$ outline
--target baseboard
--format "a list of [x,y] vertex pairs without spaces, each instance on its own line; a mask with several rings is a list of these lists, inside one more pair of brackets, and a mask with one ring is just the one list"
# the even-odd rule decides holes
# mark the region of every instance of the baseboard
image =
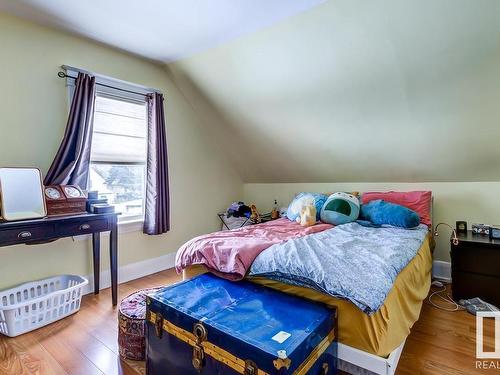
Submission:
[[[149,275],[158,272],[174,267],[175,263],[175,252],[155,258],[148,259],[119,267],[118,272],[118,284],[122,283]],[[111,287],[111,274],[109,268],[108,270],[102,271],[100,277],[100,289]],[[94,289],[93,274],[85,276],[89,281],[89,283],[83,290],[83,294],[93,293]]]
[[433,278],[435,278],[450,282],[451,282],[451,263],[449,262],[441,261],[435,260],[437,261],[433,261],[433,265],[432,274]]

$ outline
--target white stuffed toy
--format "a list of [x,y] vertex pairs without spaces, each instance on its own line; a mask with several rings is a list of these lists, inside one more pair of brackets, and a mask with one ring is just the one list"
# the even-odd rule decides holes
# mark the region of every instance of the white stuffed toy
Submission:
[[308,205],[312,205],[316,207],[316,214],[317,212],[316,220],[319,220],[319,213],[324,203],[328,197],[326,195],[318,193],[311,193],[303,192],[298,194],[297,194],[289,206],[286,213],[286,217],[291,221],[296,221],[297,217],[299,217],[303,207]]

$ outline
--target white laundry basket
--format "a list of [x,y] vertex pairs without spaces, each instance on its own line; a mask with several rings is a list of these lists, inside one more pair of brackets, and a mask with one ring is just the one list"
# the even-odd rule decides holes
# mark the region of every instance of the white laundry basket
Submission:
[[88,284],[88,280],[80,276],[74,275],[61,275],[45,279],[26,283],[4,291],[0,291],[0,333],[12,337],[31,331],[63,318],[78,311],[80,307],[82,295],[82,288]]

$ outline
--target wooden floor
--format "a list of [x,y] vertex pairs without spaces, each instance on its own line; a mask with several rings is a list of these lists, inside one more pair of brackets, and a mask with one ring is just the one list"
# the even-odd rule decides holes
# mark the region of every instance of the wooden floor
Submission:
[[[84,296],[80,312],[72,316],[30,333],[14,338],[0,337],[0,375],[43,374],[79,374],[83,375],[104,374],[145,374],[144,362],[124,361],[119,358],[117,344],[117,310],[111,307],[110,289],[101,291],[99,296],[90,295]],[[419,321],[415,324],[405,346],[398,368],[397,374],[427,374],[446,375],[500,373],[500,370],[475,370],[475,318],[464,311],[452,313],[441,311],[425,303]],[[119,297],[123,297],[138,289],[168,284],[180,279],[172,269],[119,285]],[[492,329],[488,326],[485,331]]]

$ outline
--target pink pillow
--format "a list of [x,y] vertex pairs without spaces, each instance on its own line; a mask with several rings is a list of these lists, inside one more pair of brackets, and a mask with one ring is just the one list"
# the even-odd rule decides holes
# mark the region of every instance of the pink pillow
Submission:
[[391,191],[389,192],[371,192],[363,193],[362,198],[362,203],[365,204],[371,201],[379,199],[406,207],[414,211],[419,215],[421,223],[429,226],[432,225],[430,214],[431,208],[431,203],[432,191],[423,191],[397,192]]

